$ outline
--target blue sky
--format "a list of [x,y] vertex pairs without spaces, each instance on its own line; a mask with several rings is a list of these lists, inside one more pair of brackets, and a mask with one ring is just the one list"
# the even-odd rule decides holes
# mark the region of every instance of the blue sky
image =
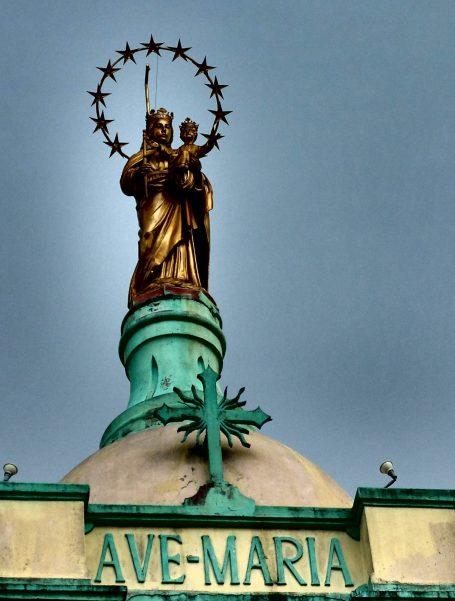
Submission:
[[[0,393],[3,400],[1,459],[18,463],[21,481],[56,481],[95,449],[107,424],[126,407],[129,387],[117,354],[120,323],[125,313],[128,285],[136,259],[137,224],[133,202],[122,195],[118,183],[124,160],[108,157],[108,150],[89,118],[93,113],[86,90],[95,90],[100,71],[128,41],[133,48],[153,36],[166,44],[192,46],[191,56],[215,66],[219,82],[226,83],[225,108],[233,111],[219,151],[204,159],[204,170],[214,186],[210,291],[221,310],[228,347],[222,382],[233,390],[245,385],[250,406],[259,405],[275,419],[264,431],[317,462],[353,495],[357,486],[383,486],[378,464],[391,457],[403,487],[453,488],[455,361],[455,158],[455,3],[442,1],[254,1],[25,1],[3,2],[0,29],[0,127],[2,143],[0,221],[0,360]],[[206,130],[210,123],[208,91],[187,64],[162,59],[158,66],[157,103],[175,112],[177,123],[189,115]],[[107,113],[132,152],[139,147],[143,122],[143,58],[139,59],[111,84]]]

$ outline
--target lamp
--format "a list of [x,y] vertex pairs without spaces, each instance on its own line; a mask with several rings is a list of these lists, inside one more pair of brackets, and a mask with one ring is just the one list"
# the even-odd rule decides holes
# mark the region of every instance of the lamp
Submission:
[[13,476],[17,474],[18,470],[17,466],[11,463],[6,463],[3,467],[4,472],[4,476],[3,481],[7,481]]
[[394,484],[397,479],[397,476],[394,470],[393,463],[389,460],[387,460],[382,463],[379,468],[381,473],[386,475],[390,477],[391,479],[385,486],[384,488],[387,488]]

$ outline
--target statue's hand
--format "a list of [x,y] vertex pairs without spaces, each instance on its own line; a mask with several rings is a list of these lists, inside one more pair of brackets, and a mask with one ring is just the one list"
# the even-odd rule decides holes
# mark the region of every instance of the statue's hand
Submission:
[[153,168],[151,164],[149,163],[142,163],[138,169],[138,173],[141,175],[145,175],[151,173],[153,170]]
[[185,168],[177,170],[175,179],[176,183],[180,188],[184,190],[193,188],[194,184],[194,175],[189,169]]
[[150,141],[147,146],[147,151],[146,155],[147,159],[158,160],[163,157],[168,158],[174,153],[173,149],[167,146],[155,141]]

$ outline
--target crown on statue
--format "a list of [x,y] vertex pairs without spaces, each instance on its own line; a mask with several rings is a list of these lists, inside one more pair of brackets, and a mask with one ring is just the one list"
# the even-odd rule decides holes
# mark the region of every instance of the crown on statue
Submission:
[[164,108],[162,107],[157,110],[153,109],[146,115],[146,121],[147,127],[153,124],[156,120],[161,119],[165,119],[171,124],[174,116],[173,112],[169,112]]
[[190,119],[188,116],[180,125],[180,129],[181,131],[187,129],[194,129],[197,133],[198,129],[198,124]]

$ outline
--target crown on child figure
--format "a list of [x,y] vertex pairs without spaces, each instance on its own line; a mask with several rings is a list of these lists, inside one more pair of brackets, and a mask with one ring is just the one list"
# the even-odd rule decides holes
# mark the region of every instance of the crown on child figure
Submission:
[[196,130],[197,133],[198,129],[198,124],[193,121],[188,117],[180,124],[180,130],[187,129],[191,128]]

